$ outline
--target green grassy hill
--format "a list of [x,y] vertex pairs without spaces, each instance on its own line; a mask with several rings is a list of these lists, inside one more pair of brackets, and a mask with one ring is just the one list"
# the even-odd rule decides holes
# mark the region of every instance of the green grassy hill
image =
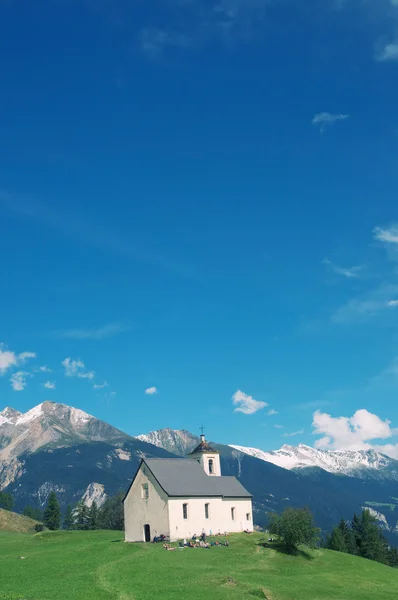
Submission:
[[9,600],[165,600],[185,598],[191,600],[234,600],[261,598],[272,600],[390,600],[398,597],[398,571],[380,564],[332,551],[319,550],[293,557],[261,546],[262,535],[258,534],[250,536],[244,534],[230,535],[230,546],[206,549],[186,549],[169,553],[159,545],[124,544],[121,533],[109,531],[87,532],[47,532],[30,535],[0,531],[0,600]]
[[0,509],[0,530],[24,533],[29,533],[34,532],[34,527],[38,522],[32,519],[16,513]]

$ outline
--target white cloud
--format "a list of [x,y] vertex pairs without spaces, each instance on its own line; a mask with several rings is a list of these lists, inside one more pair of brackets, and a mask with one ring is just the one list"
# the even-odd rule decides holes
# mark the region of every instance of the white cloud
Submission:
[[57,337],[84,340],[82,339],[95,340],[101,340],[126,331],[130,328],[126,325],[121,323],[111,323],[104,326],[96,328],[88,329],[75,329],[57,332],[55,334]]
[[26,351],[19,354],[17,354],[14,352],[7,350],[5,345],[0,343],[0,375],[3,375],[9,368],[24,364],[28,360],[37,357],[35,353]]
[[326,265],[330,266],[330,267],[335,273],[343,276],[347,278],[357,278],[360,276],[360,272],[364,269],[360,266],[346,267],[342,267],[325,258],[322,262]]
[[85,371],[85,366],[84,362],[79,359],[73,361],[69,356],[62,361],[62,365],[65,369],[65,376],[70,377],[75,377],[88,379],[90,380],[94,378],[95,374],[93,371]]
[[375,227],[373,230],[373,235],[375,240],[380,241],[384,243],[391,244],[398,244],[398,225],[394,224],[389,227],[385,228],[379,227]]
[[43,384],[45,388],[54,390],[55,388],[56,390],[56,386],[55,382],[47,381]]
[[51,370],[48,366],[44,365],[45,366],[40,366],[34,369],[35,372],[52,372],[52,368]]
[[293,437],[295,436],[304,434],[304,429],[302,429],[297,431],[289,433],[284,433],[283,436],[286,437]]
[[241,412],[248,415],[253,414],[269,405],[264,402],[255,400],[253,397],[246,394],[240,390],[237,390],[232,398],[233,404],[237,406],[234,410],[234,412]]
[[31,373],[20,371],[13,374],[10,379],[11,385],[14,391],[23,391],[25,388],[27,384],[26,380],[28,377],[32,377]]
[[153,395],[157,393],[158,391],[156,387],[150,387],[146,389],[145,392],[146,395]]
[[322,112],[317,114],[313,117],[312,124],[320,127],[321,133],[324,132],[326,127],[334,124],[340,121],[343,121],[349,118],[349,115],[343,114],[334,114],[326,112]]
[[93,385],[93,389],[103,389],[107,387],[108,387],[108,383],[105,381],[104,380],[103,384],[95,384]]
[[396,42],[387,44],[382,50],[376,57],[377,60],[381,62],[398,61],[398,41]]
[[279,413],[274,409],[270,409],[267,414],[268,414],[268,416],[276,415]]
[[30,352],[25,352],[27,351],[20,353],[18,356],[18,363],[20,364],[24,364],[27,360],[31,359],[36,358],[36,353]]
[[274,428],[279,429],[283,429],[284,427],[284,426],[277,424],[276,425],[275,423]]
[[371,442],[375,440],[388,439],[397,433],[397,430],[391,428],[388,420],[383,420],[375,414],[371,413],[365,409],[361,409],[356,411],[352,417],[333,417],[327,413],[323,413],[319,410],[314,413],[313,420],[314,435],[322,435],[322,437],[315,442],[315,448],[326,449],[349,450],[365,450],[374,448],[381,452],[388,454],[391,452],[391,445],[373,445]]
[[2,349],[5,347],[2,344],[0,347],[0,374],[4,374],[10,367],[18,365],[17,364],[17,357],[14,352]]
[[398,300],[391,300],[387,302],[387,306],[392,307],[397,307],[398,305]]

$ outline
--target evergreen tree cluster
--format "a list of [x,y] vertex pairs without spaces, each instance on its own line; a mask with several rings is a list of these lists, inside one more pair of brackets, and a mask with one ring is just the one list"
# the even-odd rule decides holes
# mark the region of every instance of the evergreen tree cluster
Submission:
[[63,529],[85,530],[102,529],[124,530],[123,492],[115,496],[107,498],[99,509],[94,501],[89,509],[82,500],[73,508],[70,506],[67,507],[63,522]]
[[334,528],[326,540],[325,547],[332,550],[348,553],[379,562],[398,568],[398,553],[397,549],[390,546],[382,534],[377,524],[377,520],[372,516],[368,510],[364,510],[359,516],[355,514],[350,524],[342,519],[338,525]]
[[0,492],[0,508],[10,511],[11,511],[14,505],[14,501],[13,496],[9,493],[4,492]]

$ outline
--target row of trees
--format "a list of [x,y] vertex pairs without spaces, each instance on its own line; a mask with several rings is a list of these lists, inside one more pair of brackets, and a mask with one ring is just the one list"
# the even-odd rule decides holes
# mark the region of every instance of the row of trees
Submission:
[[[57,530],[61,528],[69,530],[83,530],[106,529],[124,530],[123,493],[120,493],[113,497],[107,498],[100,508],[93,502],[90,508],[82,501],[78,502],[76,506],[68,505],[62,520],[60,505],[55,492],[50,492],[47,502],[41,520],[46,527],[51,530]],[[37,518],[37,510],[27,506],[24,512],[27,516],[36,515],[31,518]]]
[[326,537],[325,547],[336,551],[348,553],[366,558],[392,566],[398,567],[398,553],[397,549],[390,546],[380,530],[375,517],[370,514],[369,510],[365,510],[359,515],[354,514],[352,521],[348,523],[342,519],[338,525],[333,529],[330,535]]
[[[28,505],[23,510],[24,515],[42,523],[50,530],[65,529],[81,529],[85,530],[94,529],[107,529],[124,530],[123,492],[118,493],[116,496],[108,497],[99,508],[94,501],[90,508],[81,501],[76,505],[67,507],[63,517],[58,499],[55,492],[51,492],[48,497],[46,505],[43,511],[39,508]],[[13,497],[10,493],[0,492],[0,508],[11,511],[14,506],[14,501]]]
[[[323,544],[325,548],[358,556],[383,563],[393,567],[398,567],[398,550],[390,546],[380,530],[376,518],[370,514],[369,510],[364,510],[360,515],[355,515],[349,524],[343,518],[327,537]],[[289,553],[296,553],[300,545],[314,547],[318,544],[320,536],[320,530],[315,526],[312,513],[307,509],[286,508],[281,515],[270,513],[268,531],[278,537],[277,543]]]

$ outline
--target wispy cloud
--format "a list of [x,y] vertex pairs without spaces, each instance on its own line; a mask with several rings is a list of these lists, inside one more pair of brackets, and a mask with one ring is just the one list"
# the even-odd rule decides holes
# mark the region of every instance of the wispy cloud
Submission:
[[47,381],[43,384],[46,389],[56,390],[56,386],[55,382]]
[[394,305],[395,299],[398,294],[398,284],[392,283],[384,283],[376,288],[367,291],[355,298],[353,298],[336,310],[332,316],[332,322],[338,324],[358,324],[369,323],[375,320],[379,324],[384,321],[388,324],[392,324],[393,313],[389,309]]
[[274,428],[279,429],[283,429],[284,427],[284,426],[277,424],[276,425],[275,423]]
[[52,372],[52,369],[45,365],[41,366],[40,366],[33,369],[34,371],[40,373],[38,372],[48,373]]
[[373,235],[375,240],[388,244],[398,244],[398,224],[394,224],[388,227],[375,227],[373,230]]
[[62,331],[55,332],[56,337],[83,340],[101,340],[124,332],[130,329],[128,325],[121,323],[112,323],[96,328],[81,328]]
[[12,351],[8,350],[5,344],[0,343],[0,375],[5,374],[10,368],[25,364],[27,361],[36,357],[36,353],[25,351],[18,354]]
[[312,120],[312,124],[319,127],[322,134],[327,127],[331,126],[340,121],[348,120],[349,115],[345,114],[334,114],[326,112],[322,112],[315,115]]
[[360,277],[361,271],[363,271],[363,267],[359,266],[346,267],[342,267],[336,264],[327,258],[326,258],[321,262],[329,267],[337,274],[341,275],[346,278],[356,278]]
[[265,402],[256,400],[251,396],[246,394],[240,390],[237,390],[232,398],[233,403],[236,407],[233,412],[240,412],[247,415],[253,414],[264,408],[269,405]]
[[396,42],[390,43],[384,46],[381,51],[376,54],[376,60],[380,62],[393,62],[398,61],[398,41]]
[[74,377],[92,380],[95,375],[94,371],[86,371],[85,363],[79,359],[73,361],[70,357],[66,357],[61,363],[65,370],[65,377]]
[[269,411],[268,409],[268,416],[277,415],[278,413],[279,412],[274,409],[270,409]]
[[304,429],[302,429],[297,431],[289,433],[284,433],[283,436],[286,437],[292,437],[304,434]]
[[158,59],[163,56],[163,53],[167,50],[173,48],[188,48],[191,44],[191,40],[186,34],[176,31],[169,31],[153,27],[151,28],[145,28],[141,31],[140,38],[142,48],[145,54],[154,59]]
[[124,239],[118,232],[112,231],[110,227],[100,226],[92,217],[87,218],[80,214],[67,213],[60,210],[54,211],[50,206],[17,197],[0,190],[0,207],[12,214],[35,222],[71,238],[101,249],[109,251],[126,259],[148,263],[187,279],[203,283],[203,278],[198,275],[194,268],[170,261],[160,253],[155,253],[141,247],[129,239]]
[[14,391],[23,391],[25,388],[27,384],[27,378],[32,377],[32,376],[29,372],[19,371],[15,373],[10,377],[10,382],[12,387]]
[[391,300],[387,302],[388,307],[398,307],[398,300]]
[[108,383],[105,381],[101,384],[95,384],[93,385],[93,389],[103,389],[108,387]]
[[157,388],[153,386],[154,387],[150,387],[145,390],[145,394],[148,395],[153,395],[157,393],[159,393],[158,392]]

